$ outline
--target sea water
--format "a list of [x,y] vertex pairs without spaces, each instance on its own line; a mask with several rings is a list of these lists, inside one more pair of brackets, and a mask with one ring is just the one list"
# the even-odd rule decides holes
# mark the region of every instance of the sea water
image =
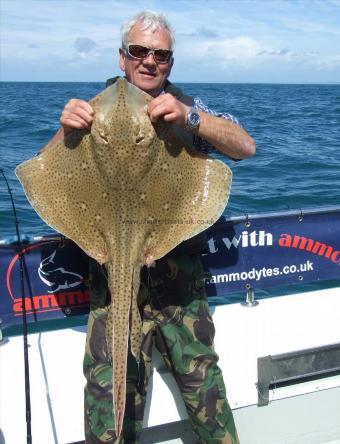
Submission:
[[[256,141],[257,151],[255,157],[235,163],[221,155],[217,156],[233,169],[233,183],[230,201],[225,211],[225,217],[293,209],[317,208],[340,204],[340,85],[220,84],[178,84],[187,94],[200,97],[206,105],[215,110],[232,114]],[[59,118],[64,105],[72,98],[90,99],[105,87],[104,83],[49,83],[1,82],[0,86],[1,94],[0,121],[1,136],[0,151],[0,165],[6,176],[11,188],[22,234],[36,236],[54,232],[36,214],[29,204],[14,172],[16,165],[31,157],[50,140],[59,127]],[[11,202],[5,182],[0,174],[0,239],[15,236],[15,227]]]

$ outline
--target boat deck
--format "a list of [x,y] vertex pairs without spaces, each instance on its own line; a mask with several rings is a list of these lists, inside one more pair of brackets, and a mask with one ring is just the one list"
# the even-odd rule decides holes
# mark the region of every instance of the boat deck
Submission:
[[[340,375],[329,368],[321,375],[310,378],[294,378],[288,383],[269,386],[269,404],[258,407],[259,398],[258,383],[260,377],[257,359],[268,356],[281,356],[285,353],[300,352],[304,350],[320,350],[340,342],[340,290],[335,288],[306,293],[261,300],[258,306],[248,307],[237,304],[214,307],[213,316],[216,327],[216,348],[220,355],[220,363],[226,383],[228,396],[235,418],[242,444],[340,444]],[[32,432],[34,444],[69,444],[83,441],[83,389],[82,360],[85,337],[85,325],[68,329],[29,334],[29,356],[31,372],[32,414]],[[184,406],[173,378],[166,370],[160,356],[155,351],[154,360],[155,368],[148,395],[144,423],[145,429],[141,440],[141,444],[162,443],[195,443]],[[10,337],[0,348],[1,425],[3,436],[1,444],[16,444],[25,442],[24,364],[17,359],[22,355],[22,337]]]

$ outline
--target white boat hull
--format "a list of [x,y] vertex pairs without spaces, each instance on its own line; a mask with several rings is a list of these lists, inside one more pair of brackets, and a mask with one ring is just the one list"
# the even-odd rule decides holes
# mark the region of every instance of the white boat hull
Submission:
[[[281,444],[285,443],[310,444],[340,444],[340,374],[335,374],[278,388],[269,387],[269,405],[258,407],[258,358],[340,343],[340,288],[334,288],[261,300],[256,307],[247,307],[237,304],[214,307],[212,311],[216,330],[215,347],[220,356],[219,362],[224,374],[229,402],[232,408],[242,444]],[[83,388],[85,380],[82,374],[82,363],[85,340],[85,326],[40,333],[30,334],[28,338],[32,413],[32,435],[34,444],[69,444],[84,440],[83,423]],[[155,370],[150,386],[145,413],[142,443],[170,442],[183,443],[193,442],[184,405],[172,376],[168,373],[159,355],[155,352],[154,358]],[[26,442],[24,369],[22,337],[10,337],[0,347],[0,413],[1,427],[0,444],[18,444]]]

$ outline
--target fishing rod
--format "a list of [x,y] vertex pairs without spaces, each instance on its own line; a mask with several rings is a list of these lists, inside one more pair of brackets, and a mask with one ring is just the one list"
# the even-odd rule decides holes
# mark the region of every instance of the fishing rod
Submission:
[[25,386],[25,394],[26,416],[26,440],[27,444],[32,444],[31,421],[31,411],[30,388],[29,366],[28,347],[28,330],[27,321],[26,304],[24,280],[24,263],[22,250],[23,250],[20,234],[18,217],[17,216],[15,204],[10,186],[2,168],[0,168],[0,172],[5,181],[10,198],[12,207],[16,231],[17,238],[18,252],[20,276],[20,281],[23,312],[23,333],[24,355]]

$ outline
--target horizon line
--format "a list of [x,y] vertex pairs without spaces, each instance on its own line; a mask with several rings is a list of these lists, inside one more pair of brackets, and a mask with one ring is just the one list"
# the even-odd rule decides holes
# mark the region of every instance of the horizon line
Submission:
[[[318,81],[311,82],[305,81],[307,82],[280,82],[260,81],[256,82],[254,81],[232,82],[234,81],[222,82],[203,82],[197,81],[191,82],[185,81],[175,80],[171,83],[192,84],[250,84],[254,84],[283,85],[340,85],[340,82],[333,81],[325,82],[316,82]],[[73,80],[68,81],[66,80],[0,80],[0,83],[105,83],[105,80],[89,80],[91,81],[81,80],[77,81]]]

